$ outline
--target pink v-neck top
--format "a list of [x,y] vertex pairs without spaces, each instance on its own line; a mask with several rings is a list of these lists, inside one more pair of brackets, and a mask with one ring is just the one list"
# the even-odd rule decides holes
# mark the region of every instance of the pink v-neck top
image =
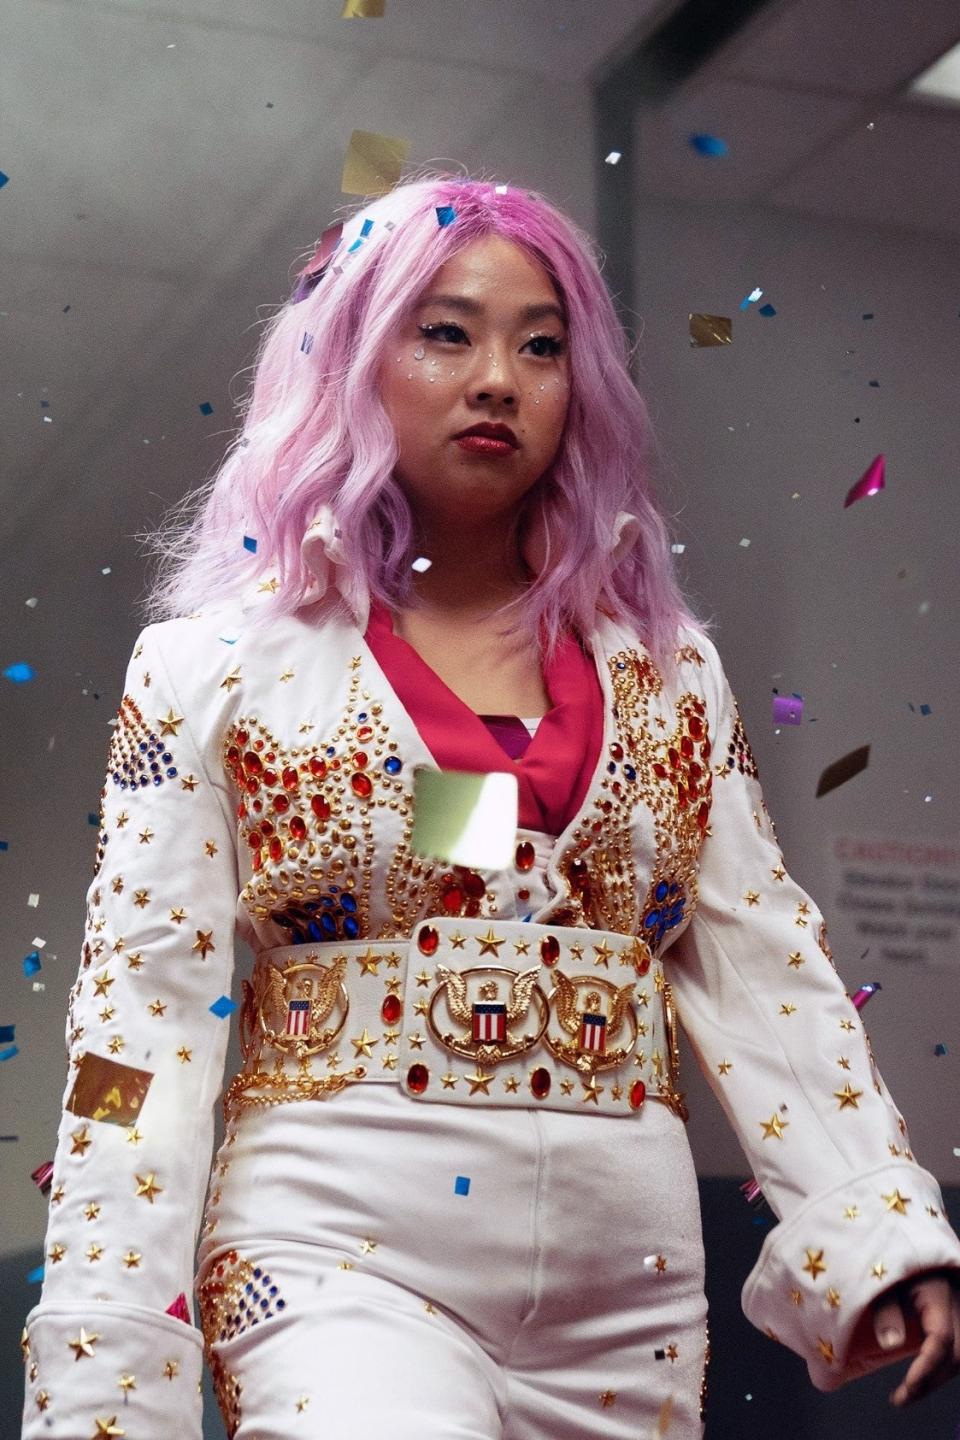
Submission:
[[544,682],[552,704],[527,744],[516,744],[509,730],[519,730],[523,723],[515,717],[493,716],[482,718],[455,695],[409,643],[394,633],[391,612],[374,600],[371,606],[366,642],[439,769],[482,773],[496,771],[516,774],[519,790],[519,828],[559,836],[580,809],[600,758],[604,726],[604,698],[594,661],[572,634],[565,637],[552,663],[544,668]]

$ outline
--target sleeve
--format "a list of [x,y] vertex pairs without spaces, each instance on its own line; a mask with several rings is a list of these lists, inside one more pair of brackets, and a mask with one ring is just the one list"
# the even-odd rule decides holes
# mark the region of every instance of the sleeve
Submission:
[[74,1440],[96,1434],[201,1439],[202,1336],[191,1320],[194,1254],[213,1146],[213,1109],[222,1085],[229,1026],[210,1007],[231,988],[237,894],[237,864],[229,798],[213,762],[213,738],[206,766],[196,706],[183,707],[162,657],[157,625],[144,629],[133,651],[108,755],[94,876],[89,887],[80,972],[71,992],[67,1026],[68,1074],[54,1163],[41,1298],[27,1318],[22,1341],[26,1370],[23,1440]]
[[700,857],[697,908],[665,958],[679,1019],[708,1082],[725,1112],[776,1219],[742,1293],[743,1311],[752,1324],[803,1357],[816,1388],[828,1392],[917,1348],[881,1353],[868,1323],[871,1302],[903,1279],[932,1268],[960,1267],[960,1242],[947,1221],[937,1180],[912,1155],[907,1128],[877,1068],[859,1013],[836,973],[821,911],[786,871],[738,709],[715,647],[698,635],[696,648],[707,657],[705,695],[712,747],[703,754],[712,771],[712,803]]

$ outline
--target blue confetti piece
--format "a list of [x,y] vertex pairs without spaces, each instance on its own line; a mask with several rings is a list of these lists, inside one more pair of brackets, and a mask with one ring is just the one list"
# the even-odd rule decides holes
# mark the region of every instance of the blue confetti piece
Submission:
[[0,171],[0,189],[8,183],[9,178],[4,172]]
[[934,1052],[936,1056],[940,1056],[948,1054],[946,1045],[942,1043],[936,1043]]
[[777,313],[775,307],[768,303],[758,308],[758,313],[768,319]]
[[222,642],[231,645],[237,643],[238,637],[229,638],[225,637],[218,637]]
[[24,662],[18,662],[6,668],[3,672],[6,677],[17,683],[22,683],[34,678],[34,672],[30,665]]
[[42,968],[40,958],[37,952],[35,951],[30,953],[23,959],[23,969],[24,975],[28,977],[35,974]]
[[301,343],[301,352],[307,354],[311,353],[314,341],[314,336],[309,332],[304,332],[303,339]]
[[238,1008],[236,1002],[226,995],[221,995],[208,1009],[221,1019],[225,1018]]
[[928,715],[932,713],[931,705],[926,704],[922,704],[920,707],[920,713],[923,715]]
[[369,235],[373,227],[374,223],[373,219],[367,218],[364,222],[360,232],[360,238],[364,238]]
[[4,851],[8,850],[9,846],[9,842],[5,840],[0,840],[0,851]]
[[874,312],[863,313],[862,318],[864,321],[873,320],[874,318]]
[[11,1059],[19,1053],[18,1047],[15,1045],[0,1050],[0,1062],[1,1062]]
[[203,415],[207,416],[213,413],[213,405],[209,402],[203,402],[199,407],[200,411]]
[[94,826],[99,826],[99,814],[92,812],[88,812],[87,821],[88,824]]
[[244,549],[252,553],[256,553],[257,549],[257,542],[256,538],[244,535],[243,540],[243,545]]
[[456,213],[454,207],[448,205],[435,208],[438,222],[441,227],[445,227],[453,223],[456,218]]
[[877,379],[873,379],[868,382],[871,388],[879,388],[880,383]]
[[45,1265],[41,1264],[33,1270],[27,1275],[26,1279],[29,1284],[41,1283],[44,1277]]
[[523,922],[529,922],[532,918],[532,912],[523,917]]
[[457,1176],[455,1182],[455,1194],[460,1195],[469,1195],[470,1181],[469,1177],[461,1176]]
[[700,153],[706,155],[724,155],[728,153],[728,147],[725,141],[717,137],[702,133],[689,136],[689,143]]
[[0,1026],[0,1042],[5,1043],[12,1042],[15,1038],[15,1025]]

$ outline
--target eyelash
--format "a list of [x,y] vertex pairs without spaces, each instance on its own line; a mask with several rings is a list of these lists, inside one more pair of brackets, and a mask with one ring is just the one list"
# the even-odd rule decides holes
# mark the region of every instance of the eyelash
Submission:
[[[544,334],[530,337],[529,343],[536,341],[547,341],[552,348],[549,354],[536,357],[537,358],[555,358],[566,351],[566,342],[557,337]],[[419,325],[418,328],[427,339],[435,339],[438,331],[455,330],[464,335],[463,327],[453,322],[448,323]],[[453,342],[440,342],[444,343],[455,343]]]

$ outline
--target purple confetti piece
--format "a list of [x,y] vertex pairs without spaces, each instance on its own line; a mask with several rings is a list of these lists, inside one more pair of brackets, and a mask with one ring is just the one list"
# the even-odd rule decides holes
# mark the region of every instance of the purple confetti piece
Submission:
[[773,699],[773,720],[775,724],[801,725],[803,716],[803,698],[796,696],[782,696],[776,695]]

